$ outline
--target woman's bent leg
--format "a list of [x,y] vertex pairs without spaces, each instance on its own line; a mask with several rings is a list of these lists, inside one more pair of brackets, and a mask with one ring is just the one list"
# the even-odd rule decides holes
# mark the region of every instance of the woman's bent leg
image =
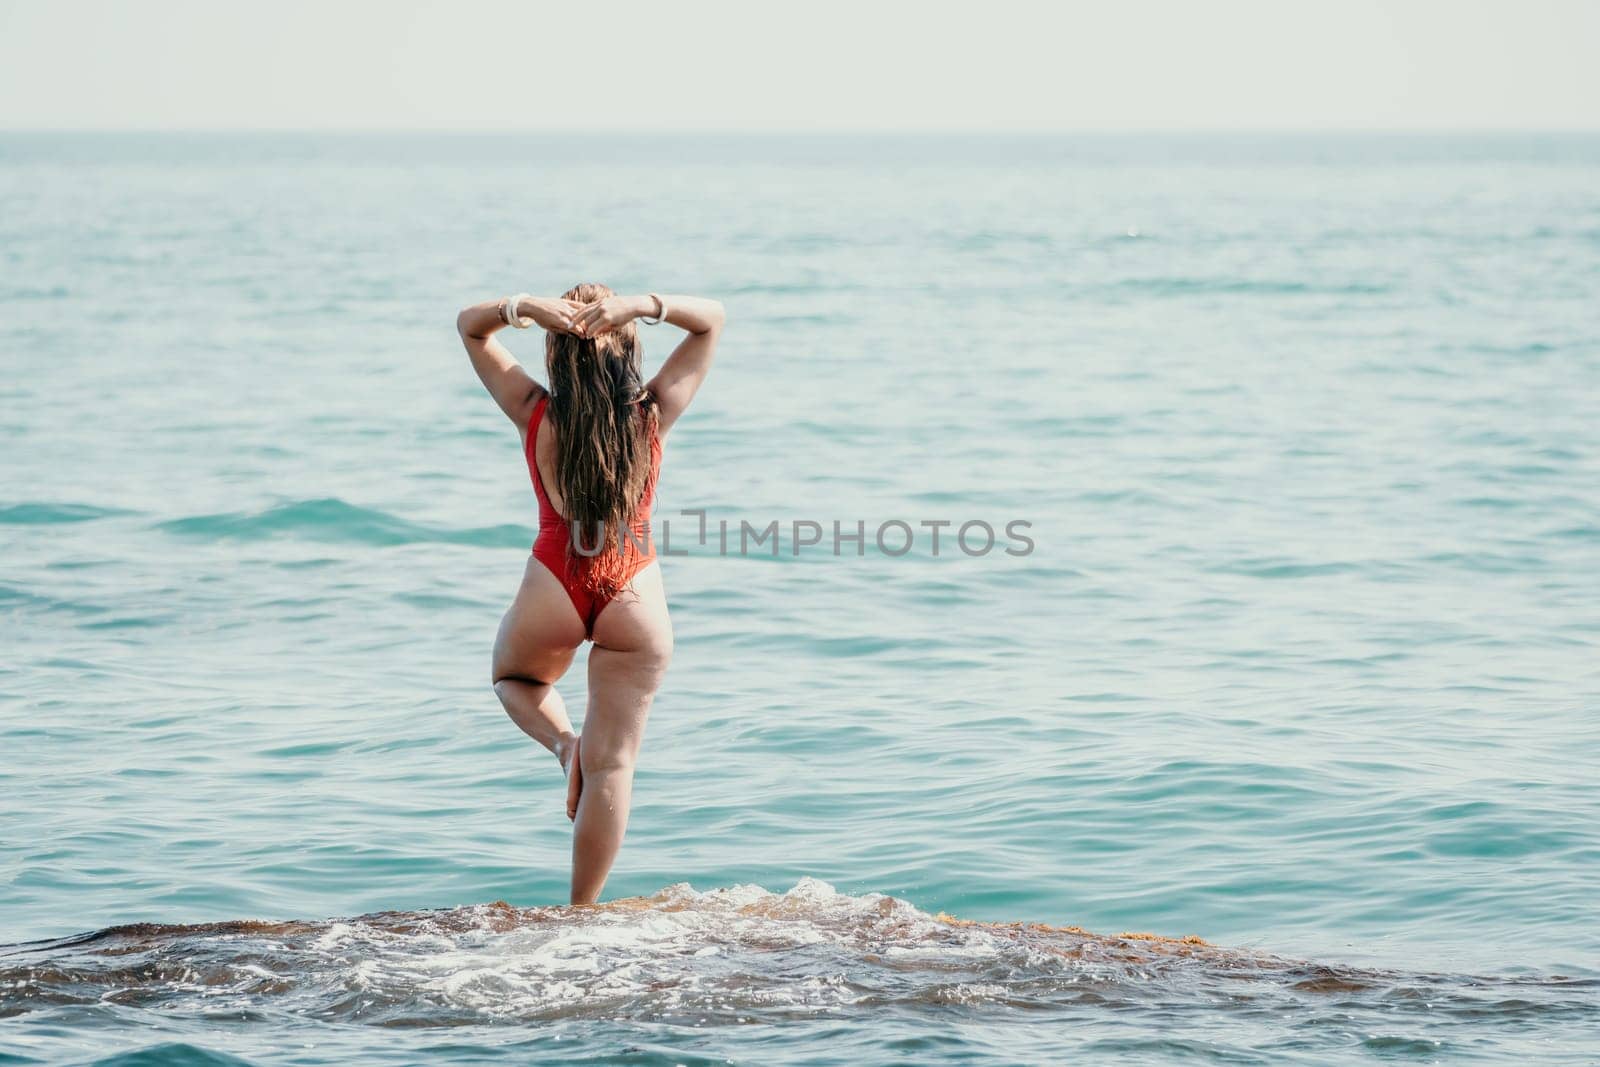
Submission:
[[579,755],[583,777],[574,833],[571,902],[592,903],[597,900],[622,842],[629,815],[633,774],[650,706],[670,659],[673,640],[658,568],[653,565],[636,576],[630,588],[604,608],[595,623],[594,646],[589,657],[589,703],[584,722]]
[[511,720],[530,737],[559,755],[558,742],[573,730],[563,701],[552,686],[567,670],[585,630],[561,583],[538,560],[530,557],[516,598],[502,620],[494,649],[492,679],[495,691]]

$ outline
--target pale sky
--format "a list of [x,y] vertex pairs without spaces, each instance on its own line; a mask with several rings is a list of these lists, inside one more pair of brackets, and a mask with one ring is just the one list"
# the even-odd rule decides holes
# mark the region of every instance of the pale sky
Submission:
[[265,0],[0,0],[0,129],[908,130],[1600,129],[1600,0],[1108,0],[1050,3],[709,2],[612,0],[604,5],[415,0]]

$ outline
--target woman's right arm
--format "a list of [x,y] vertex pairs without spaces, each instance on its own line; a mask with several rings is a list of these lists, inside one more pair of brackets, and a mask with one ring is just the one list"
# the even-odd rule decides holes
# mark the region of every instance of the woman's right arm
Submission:
[[[708,374],[725,320],[724,306],[716,300],[684,295],[662,294],[661,299],[667,308],[665,321],[685,330],[688,335],[677,346],[646,386],[658,404],[660,432],[664,435],[688,406]],[[616,296],[597,301],[578,311],[574,317],[574,329],[582,336],[592,336],[633,319],[654,316],[658,310],[654,298],[645,296]]]
[[[464,308],[457,316],[458,333],[475,370],[488,391],[508,417],[521,429],[526,427],[535,403],[544,391],[494,335],[507,325],[502,315],[500,301],[491,300]],[[578,305],[570,301],[524,296],[515,313],[524,318],[531,318],[545,330],[567,330]]]

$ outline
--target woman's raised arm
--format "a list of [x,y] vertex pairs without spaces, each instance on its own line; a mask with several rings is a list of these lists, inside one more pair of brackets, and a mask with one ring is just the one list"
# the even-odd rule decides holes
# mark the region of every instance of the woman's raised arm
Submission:
[[646,386],[658,403],[660,433],[665,434],[687,407],[702,384],[710,368],[725,320],[724,306],[716,300],[684,295],[666,295],[614,296],[583,306],[574,316],[572,330],[582,336],[592,336],[637,318],[653,317],[663,309],[657,305],[658,298],[665,309],[664,320],[688,332]]
[[[505,300],[492,300],[464,308],[457,316],[457,329],[475,371],[496,403],[519,428],[525,428],[535,405],[544,390],[493,335],[508,325],[502,311]],[[569,331],[573,324],[573,314],[581,306],[572,301],[523,295],[516,298],[515,314],[547,330]]]

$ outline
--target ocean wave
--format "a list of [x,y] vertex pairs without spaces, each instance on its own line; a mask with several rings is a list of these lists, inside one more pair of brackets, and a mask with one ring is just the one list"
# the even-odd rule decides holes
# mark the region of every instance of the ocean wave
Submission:
[[0,524],[15,525],[46,525],[84,522],[132,513],[121,509],[100,507],[86,504],[34,502],[23,502],[16,504],[0,507]]
[[1107,285],[1109,289],[1132,292],[1144,296],[1184,296],[1201,294],[1236,295],[1320,295],[1353,296],[1381,295],[1392,291],[1390,286],[1366,282],[1352,282],[1344,284],[1330,284],[1288,280],[1252,279],[1233,277],[1176,277],[1127,278]]
[[1234,1011],[1301,1011],[1334,1002],[1348,1013],[1403,1014],[1425,1001],[1439,1026],[1484,1014],[1562,1016],[1595,1009],[1598,980],[1532,976],[1494,977],[1400,972],[1320,964],[1151,934],[1097,935],[1076,927],[971,921],[925,912],[888,895],[847,895],[806,877],[784,894],[749,885],[699,892],[684,884],[594,907],[515,907],[503,902],[425,912],[389,912],[328,921],[235,921],[183,926],[135,924],[53,941],[0,947],[0,1017],[105,1004],[171,1015],[199,1009],[316,1019],[328,1023],[423,1027],[493,1022],[550,1023],[578,1019],[735,1024],[892,1009],[1042,1010],[1094,1004],[1107,1010],[1162,1012],[1225,1003]]
[[1356,572],[1362,568],[1360,564],[1348,561],[1306,562],[1275,558],[1256,558],[1235,561],[1216,565],[1208,568],[1214,572],[1266,579],[1295,579],[1340,576]]
[[66,300],[72,295],[67,287],[59,285],[49,287],[27,286],[20,286],[0,289],[0,299],[7,300]]
[[159,522],[156,528],[181,537],[212,541],[253,541],[279,539],[386,546],[426,543],[445,543],[497,548],[514,548],[530,546],[534,537],[533,529],[515,524],[462,528],[413,522],[378,509],[355,506],[335,497],[286,502],[260,511],[206,514]]
[[252,1067],[251,1061],[218,1051],[185,1042],[163,1042],[93,1060],[92,1067]]

